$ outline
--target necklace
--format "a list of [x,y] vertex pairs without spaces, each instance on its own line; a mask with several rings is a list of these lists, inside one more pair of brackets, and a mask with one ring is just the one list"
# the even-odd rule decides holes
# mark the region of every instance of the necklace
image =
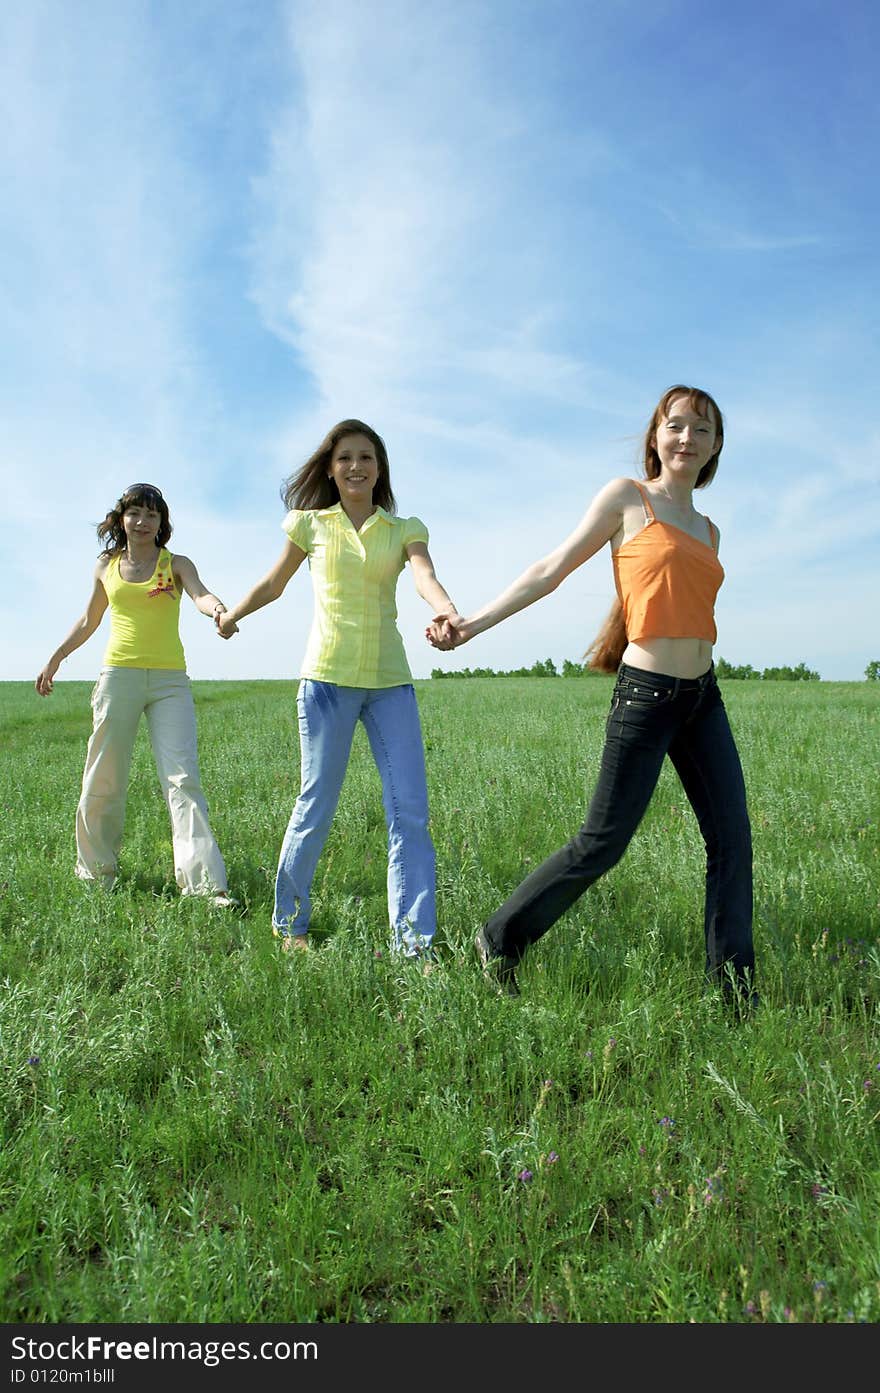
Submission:
[[141,560],[134,560],[126,549],[123,558],[126,564],[131,570],[140,573],[148,572],[151,574],[155,564],[155,557],[147,557]]

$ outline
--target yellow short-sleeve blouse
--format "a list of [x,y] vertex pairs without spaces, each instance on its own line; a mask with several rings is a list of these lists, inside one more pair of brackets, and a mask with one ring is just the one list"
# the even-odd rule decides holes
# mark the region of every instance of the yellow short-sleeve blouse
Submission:
[[396,583],[407,559],[406,548],[414,542],[428,543],[428,530],[418,518],[397,518],[379,506],[358,532],[340,504],[325,509],[289,511],[281,526],[291,541],[308,555],[316,608],[300,676],[345,686],[383,688],[413,681],[397,624]]

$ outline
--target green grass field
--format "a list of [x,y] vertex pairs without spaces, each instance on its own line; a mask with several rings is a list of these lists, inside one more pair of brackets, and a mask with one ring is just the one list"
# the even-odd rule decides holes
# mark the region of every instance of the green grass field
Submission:
[[120,884],[106,896],[74,880],[73,821],[90,722],[87,683],[62,683],[43,701],[24,683],[0,683],[3,819],[0,828],[0,1320],[7,1322],[876,1322],[880,1317],[880,871],[877,767],[880,748],[880,683],[728,683],[723,689],[745,767],[755,839],[756,946],[763,1011],[737,1026],[702,989],[702,850],[694,819],[670,768],[626,857],[535,948],[520,971],[521,999],[499,999],[486,988],[472,950],[473,931],[527,871],[578,827],[598,768],[611,678],[419,682],[439,883],[439,968],[427,978],[387,953],[384,832],[379,782],[361,731],[315,886],[314,952],[285,958],[269,932],[275,859],[299,782],[294,683],[196,683],[203,781],[242,917],[216,913],[174,891],[168,822],[143,731],[133,766]]

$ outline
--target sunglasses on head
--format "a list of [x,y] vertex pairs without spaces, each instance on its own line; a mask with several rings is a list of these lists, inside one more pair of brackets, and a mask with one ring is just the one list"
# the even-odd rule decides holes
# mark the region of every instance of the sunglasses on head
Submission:
[[138,492],[150,493],[159,499],[164,501],[161,490],[157,487],[148,483],[140,482],[128,486],[124,491],[122,497]]

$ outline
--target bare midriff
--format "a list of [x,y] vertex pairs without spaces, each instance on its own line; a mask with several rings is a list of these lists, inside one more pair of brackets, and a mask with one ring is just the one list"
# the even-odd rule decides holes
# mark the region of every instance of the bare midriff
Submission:
[[622,659],[624,663],[650,672],[663,673],[675,677],[690,679],[702,676],[711,666],[713,645],[709,640],[693,638],[644,638],[638,642],[630,642],[624,651]]

